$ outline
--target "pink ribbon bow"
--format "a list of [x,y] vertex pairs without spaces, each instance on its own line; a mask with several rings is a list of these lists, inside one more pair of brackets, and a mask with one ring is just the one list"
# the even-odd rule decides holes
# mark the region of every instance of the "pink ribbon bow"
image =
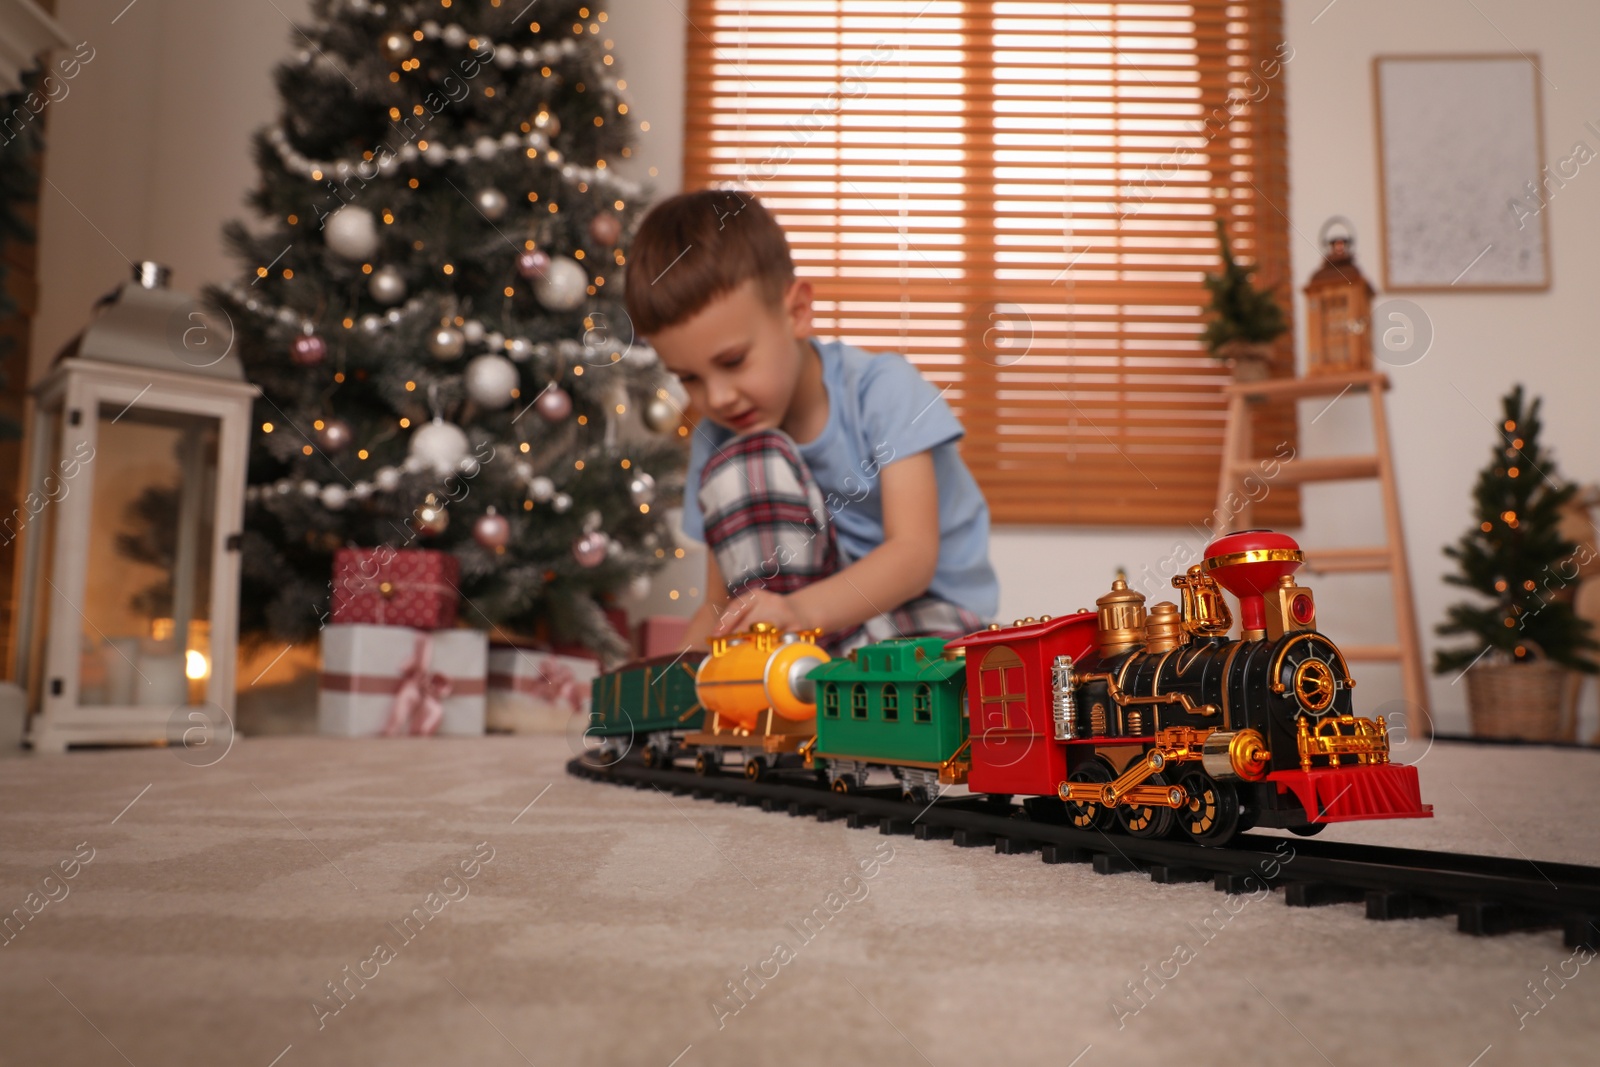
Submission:
[[399,686],[392,704],[384,736],[395,736],[405,732],[421,736],[435,733],[443,717],[442,701],[452,692],[452,683],[446,675],[430,671],[432,638],[429,632],[419,634],[411,657],[401,669]]
[[582,700],[587,694],[586,687],[580,684],[574,672],[565,664],[552,661],[540,663],[531,694],[559,705],[563,704],[575,712],[581,710]]

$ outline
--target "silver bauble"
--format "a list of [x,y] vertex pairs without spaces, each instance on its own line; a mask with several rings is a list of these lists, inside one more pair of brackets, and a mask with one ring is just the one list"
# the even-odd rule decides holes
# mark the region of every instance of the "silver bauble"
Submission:
[[482,321],[475,319],[467,319],[461,328],[465,340],[470,344],[477,344],[484,340],[486,331]]
[[321,489],[320,496],[320,503],[329,510],[342,510],[349,498],[349,493],[344,486],[336,484],[328,484]]
[[350,205],[341,208],[327,219],[324,228],[324,239],[328,247],[338,255],[348,260],[357,261],[369,259],[379,247],[379,236],[374,215],[364,207]]
[[317,431],[319,443],[324,450],[330,452],[338,452],[348,446],[353,440],[353,434],[349,424],[339,419],[330,419],[323,422],[322,428]]
[[391,466],[380,467],[375,473],[373,481],[376,488],[384,492],[391,492],[398,488],[401,482],[401,473],[399,469]]
[[431,492],[413,514],[411,524],[418,533],[424,536],[436,536],[444,532],[450,522],[445,502]]
[[481,407],[496,411],[507,406],[513,401],[512,391],[518,386],[519,377],[515,365],[502,355],[486,354],[475,357],[467,364],[464,375],[465,388],[469,397]]
[[380,52],[386,60],[392,63],[398,63],[408,58],[412,54],[414,41],[410,34],[399,31],[392,31],[382,35],[379,42]]
[[506,197],[499,189],[480,189],[474,201],[478,206],[478,211],[482,211],[483,217],[491,221],[501,218],[502,214],[506,214],[506,209],[510,204]]
[[460,427],[437,418],[417,429],[410,439],[408,460],[415,460],[441,476],[454,472],[461,460],[470,453],[469,439]]
[[656,481],[650,474],[641,471],[636,473],[630,482],[629,490],[631,500],[635,506],[653,504],[656,494]]
[[374,271],[369,280],[368,286],[370,294],[375,301],[385,306],[391,306],[399,303],[405,298],[407,290],[406,282],[400,271],[392,266],[384,266]]
[[550,478],[541,475],[533,477],[529,483],[529,493],[536,502],[542,503],[550,501],[556,494],[554,483]]
[[657,433],[666,434],[673,433],[681,422],[679,411],[669,400],[659,397],[654,397],[646,405],[643,415],[644,421],[648,428]]
[[558,311],[571,310],[581,305],[586,298],[589,279],[585,270],[577,261],[565,256],[553,256],[544,273],[535,280],[534,289],[536,297],[547,308]]
[[642,600],[648,596],[652,588],[652,578],[648,575],[640,575],[632,579],[629,585],[629,593],[632,598]]
[[564,513],[570,510],[573,502],[571,496],[565,493],[558,493],[551,499],[551,506],[558,513]]
[[532,342],[525,338],[518,337],[510,340],[504,346],[507,357],[516,362],[525,362],[534,354],[534,347]]
[[465,348],[465,338],[461,331],[452,326],[444,325],[429,333],[427,344],[430,352],[436,359],[447,361],[461,358]]

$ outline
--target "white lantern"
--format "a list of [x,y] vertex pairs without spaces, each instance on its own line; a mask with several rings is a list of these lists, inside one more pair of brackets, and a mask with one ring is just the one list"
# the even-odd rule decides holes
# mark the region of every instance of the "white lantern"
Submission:
[[140,262],[134,276],[63,353],[35,389],[29,448],[29,492],[23,503],[24,566],[13,675],[28,694],[29,739],[36,750],[57,751],[82,743],[193,743],[200,728],[231,732],[246,460],[254,386],[246,382],[227,319],[165,286],[167,270]]

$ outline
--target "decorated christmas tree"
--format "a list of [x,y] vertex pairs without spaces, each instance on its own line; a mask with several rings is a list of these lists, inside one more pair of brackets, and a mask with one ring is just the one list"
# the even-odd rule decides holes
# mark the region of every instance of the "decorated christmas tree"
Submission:
[[1439,673],[1463,670],[1487,655],[1505,664],[1545,659],[1591,673],[1597,668],[1584,652],[1600,647],[1589,633],[1590,624],[1576,615],[1571,602],[1571,588],[1578,569],[1578,546],[1560,535],[1560,511],[1577,490],[1558,481],[1554,460],[1540,445],[1539,399],[1526,404],[1520,384],[1504,398],[1499,438],[1490,464],[1480,473],[1474,491],[1477,524],[1444,552],[1459,564],[1459,573],[1447,575],[1445,581],[1477,591],[1488,603],[1458,603],[1448,610],[1447,621],[1436,628],[1442,636],[1469,635],[1473,642],[1463,648],[1438,650],[1435,665]]
[[261,220],[228,225],[226,239],[247,267],[244,279],[207,294],[227,314],[249,376],[264,392],[256,405],[243,550],[243,631],[293,640],[315,635],[329,608],[332,551],[344,546],[442,549],[460,559],[461,617],[468,625],[619,650],[601,611],[623,588],[639,589],[672,546],[662,507],[681,489],[681,416],[652,352],[634,341],[621,305],[627,233],[642,207],[640,188],[613,173],[631,151],[632,125],[602,11],[579,3],[443,0],[428,3],[316,0],[311,23],[296,30],[303,50],[276,70],[282,117],[254,138],[261,183],[248,198]]
[[1258,290],[1251,280],[1256,268],[1240,263],[1234,256],[1223,221],[1219,219],[1216,224],[1224,268],[1220,274],[1207,274],[1203,282],[1211,295],[1210,310],[1213,316],[1202,333],[1202,340],[1213,353],[1233,342],[1258,343],[1270,342],[1286,331],[1287,325],[1282,309],[1270,290]]

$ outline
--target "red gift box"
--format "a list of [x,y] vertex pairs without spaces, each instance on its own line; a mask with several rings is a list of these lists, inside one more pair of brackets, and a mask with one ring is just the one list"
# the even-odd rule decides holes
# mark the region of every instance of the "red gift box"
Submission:
[[459,579],[459,561],[447,551],[413,549],[401,550],[381,548],[342,548],[335,552],[333,570],[332,622],[339,624],[359,623],[401,626],[426,630],[449,629],[456,623]]

